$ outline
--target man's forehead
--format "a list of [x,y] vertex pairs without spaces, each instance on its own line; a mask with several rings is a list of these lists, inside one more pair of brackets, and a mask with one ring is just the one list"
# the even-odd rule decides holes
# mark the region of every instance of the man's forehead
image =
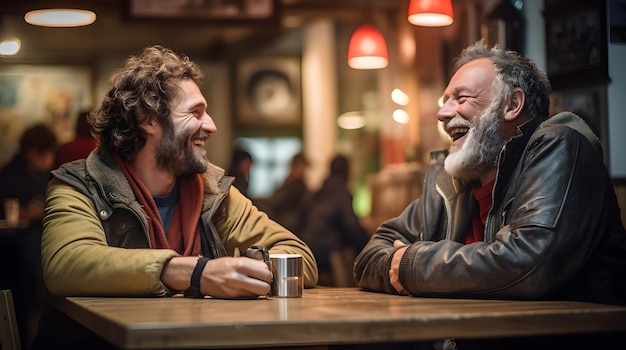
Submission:
[[496,75],[495,67],[492,61],[486,58],[481,58],[469,62],[460,67],[453,76],[450,81],[448,87],[456,90],[461,87],[468,87],[486,84],[491,85]]

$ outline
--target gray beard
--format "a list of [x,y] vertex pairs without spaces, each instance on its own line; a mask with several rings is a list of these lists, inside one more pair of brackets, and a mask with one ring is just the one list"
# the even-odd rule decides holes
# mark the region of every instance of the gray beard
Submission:
[[462,146],[457,149],[451,148],[451,154],[445,159],[444,168],[450,175],[466,181],[479,179],[481,175],[496,167],[498,157],[506,142],[503,138],[500,128],[502,120],[502,112],[500,108],[500,104],[494,101],[484,112],[472,122],[476,124],[470,129]]

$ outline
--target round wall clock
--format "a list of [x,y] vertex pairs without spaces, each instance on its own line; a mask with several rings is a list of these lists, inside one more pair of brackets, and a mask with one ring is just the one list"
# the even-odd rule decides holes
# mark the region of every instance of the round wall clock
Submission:
[[236,121],[240,126],[261,127],[288,126],[300,126],[302,111],[300,77],[300,60],[296,57],[265,57],[247,58],[238,63],[236,73],[236,93],[237,97],[235,101]]
[[289,78],[284,72],[269,69],[267,70],[261,70],[252,75],[248,83],[248,92],[250,103],[253,109],[262,117],[270,118],[275,117],[281,117],[281,114],[287,113],[291,105],[294,101],[295,97],[292,90],[292,84]]

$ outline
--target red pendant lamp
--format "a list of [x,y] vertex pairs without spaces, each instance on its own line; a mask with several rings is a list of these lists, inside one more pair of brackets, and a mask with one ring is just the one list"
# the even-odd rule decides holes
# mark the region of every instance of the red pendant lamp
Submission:
[[348,64],[351,68],[358,69],[379,69],[388,66],[388,56],[386,43],[384,38],[380,32],[373,25],[367,24],[363,24],[355,30],[350,40],[348,52]]
[[408,15],[408,21],[414,25],[434,27],[441,26],[446,26],[452,24],[454,19],[452,3],[452,0],[411,0],[409,4]]

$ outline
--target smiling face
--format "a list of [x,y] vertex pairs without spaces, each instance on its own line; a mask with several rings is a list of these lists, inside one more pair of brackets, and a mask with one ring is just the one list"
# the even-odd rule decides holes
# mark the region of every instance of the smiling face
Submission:
[[502,130],[504,113],[503,108],[503,94],[498,96],[492,96],[492,89],[493,83],[496,78],[496,72],[490,59],[482,58],[470,62],[461,67],[454,75],[444,93],[444,104],[438,113],[438,119],[444,123],[445,130],[451,137],[453,141],[450,150],[450,154],[445,161],[445,170],[453,176],[466,180],[482,179],[484,175],[495,168],[495,162],[500,151],[506,142]]
[[168,170],[177,175],[206,172],[207,164],[205,144],[211,134],[216,133],[216,127],[212,119],[206,112],[207,103],[198,87],[193,81],[185,79],[179,82],[179,94],[172,102],[170,120],[163,125],[161,141],[156,151],[157,161],[160,168]]

